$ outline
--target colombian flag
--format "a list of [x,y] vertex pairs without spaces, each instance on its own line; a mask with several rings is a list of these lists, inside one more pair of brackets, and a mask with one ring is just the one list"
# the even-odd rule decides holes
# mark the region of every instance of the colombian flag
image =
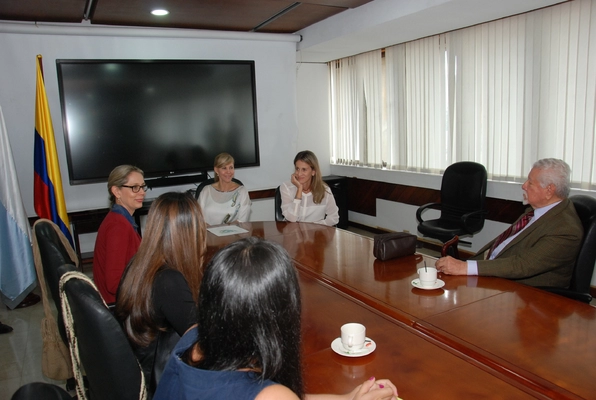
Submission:
[[54,137],[53,127],[42,74],[42,56],[37,55],[37,71],[35,113],[34,165],[34,207],[38,217],[48,219],[56,223],[67,238],[73,243],[69,228],[69,221],[64,198],[59,163]]

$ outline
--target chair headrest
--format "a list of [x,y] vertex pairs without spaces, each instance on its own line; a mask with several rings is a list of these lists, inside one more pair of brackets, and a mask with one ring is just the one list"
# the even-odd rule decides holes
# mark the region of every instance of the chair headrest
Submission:
[[64,246],[58,234],[50,221],[41,221],[35,224],[35,233],[43,264],[50,263],[54,265],[59,265],[73,263],[73,261],[70,257],[68,252]]
[[575,209],[583,225],[585,230],[589,229],[593,225],[596,218],[596,199],[592,197],[585,195],[575,195],[570,197],[570,201],[574,204]]
[[96,288],[80,272],[63,276],[63,291],[61,295],[66,297],[72,317],[74,332],[77,338],[80,359],[86,373],[92,398],[105,399],[122,399],[139,398],[140,387],[144,387],[141,368],[124,332],[119,323],[107,307]]
[[589,293],[591,281],[596,260],[596,199],[586,195],[574,195],[569,198],[574,205],[579,218],[581,220],[584,230],[581,247],[577,257],[570,288],[573,290],[584,293]]

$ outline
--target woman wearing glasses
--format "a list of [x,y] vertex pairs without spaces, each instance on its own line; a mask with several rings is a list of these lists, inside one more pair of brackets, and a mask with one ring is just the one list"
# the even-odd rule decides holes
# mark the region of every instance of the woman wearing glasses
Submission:
[[144,179],[143,171],[135,166],[127,165],[120,165],[112,170],[109,176],[107,185],[108,189],[111,209],[103,221],[99,228],[95,244],[93,266],[93,278],[100,292],[106,303],[111,304],[115,302],[115,297],[122,274],[126,266],[132,257],[137,251],[141,242],[141,237],[138,231],[138,227],[133,217],[134,212],[142,207],[147,189]]
[[229,153],[221,153],[215,157],[214,164],[214,170],[215,174],[214,183],[205,187],[200,193],[198,200],[203,212],[206,223],[210,225],[228,224],[236,221],[241,222],[246,222],[249,218],[251,203],[248,192],[244,186],[233,180],[235,171],[234,168],[234,159]]

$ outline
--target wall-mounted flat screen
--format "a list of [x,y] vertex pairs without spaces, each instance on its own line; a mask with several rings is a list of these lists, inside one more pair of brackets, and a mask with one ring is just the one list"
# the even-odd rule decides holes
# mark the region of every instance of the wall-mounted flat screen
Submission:
[[235,159],[235,168],[259,166],[259,152],[254,61],[188,60],[70,60],[60,59],[56,62],[70,183],[73,185],[106,181],[111,170],[119,164],[134,164],[144,171],[146,178],[179,176],[204,172],[213,168],[214,157],[221,152],[229,152]]

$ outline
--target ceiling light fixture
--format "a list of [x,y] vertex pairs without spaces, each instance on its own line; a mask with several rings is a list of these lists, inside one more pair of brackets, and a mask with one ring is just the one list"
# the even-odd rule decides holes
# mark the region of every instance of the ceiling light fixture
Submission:
[[152,10],[151,13],[152,14],[156,16],[164,16],[169,14],[169,11],[168,11],[164,9],[154,9],[156,10]]

